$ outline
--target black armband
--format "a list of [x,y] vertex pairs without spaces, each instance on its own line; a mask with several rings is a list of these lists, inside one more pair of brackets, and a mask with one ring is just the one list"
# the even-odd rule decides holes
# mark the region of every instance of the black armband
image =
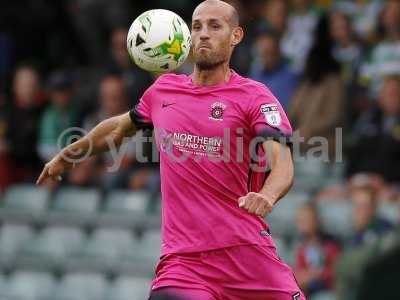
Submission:
[[268,140],[272,140],[280,143],[280,144],[288,146],[291,150],[292,151],[293,146],[292,135],[285,134],[281,131],[277,129],[270,128],[266,128],[257,133],[257,137],[264,139],[264,141]]
[[151,123],[146,122],[144,119],[137,110],[137,104],[134,108],[129,111],[129,115],[131,119],[132,122],[136,128],[136,129],[140,130],[149,129],[153,129],[153,124]]

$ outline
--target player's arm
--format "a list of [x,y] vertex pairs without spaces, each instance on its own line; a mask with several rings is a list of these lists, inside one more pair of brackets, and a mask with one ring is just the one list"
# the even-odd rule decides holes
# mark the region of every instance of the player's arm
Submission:
[[73,167],[74,163],[85,157],[96,155],[103,152],[109,151],[113,147],[119,147],[122,143],[125,137],[133,136],[136,132],[136,128],[128,112],[127,113],[107,119],[101,122],[86,135],[77,141],[69,145],[63,149],[50,161],[46,164],[36,183],[39,185],[44,182],[48,178],[59,181],[61,179],[61,175],[67,170]]
[[259,193],[251,192],[246,195],[246,196],[239,198],[239,206],[245,209],[249,212],[263,217],[272,211],[273,207],[281,198],[287,194],[293,183],[294,173],[293,162],[290,147],[273,140],[268,140],[263,143],[263,147],[266,154],[271,171],[262,188]]
[[266,154],[271,171],[262,188],[260,193],[265,195],[272,200],[274,204],[287,194],[293,184],[294,176],[294,170],[292,157],[290,148],[287,144],[283,144],[273,140],[268,140],[263,143],[263,147]]

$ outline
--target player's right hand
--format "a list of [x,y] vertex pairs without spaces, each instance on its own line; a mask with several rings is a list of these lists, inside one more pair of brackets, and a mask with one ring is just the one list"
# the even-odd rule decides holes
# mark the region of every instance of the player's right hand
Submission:
[[52,180],[57,181],[61,181],[62,179],[61,175],[66,171],[71,168],[72,168],[72,163],[65,160],[63,158],[60,154],[58,154],[50,161],[45,165],[39,177],[36,182],[37,185],[41,185],[45,180],[49,178]]
[[244,209],[248,211],[250,213],[255,214],[261,217],[264,217],[272,211],[274,203],[271,198],[266,195],[261,193],[249,192],[246,196],[240,197],[238,200],[239,207]]

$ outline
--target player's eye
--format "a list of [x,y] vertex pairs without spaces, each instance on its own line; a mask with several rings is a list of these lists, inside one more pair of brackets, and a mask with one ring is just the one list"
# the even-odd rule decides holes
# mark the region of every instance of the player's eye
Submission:
[[199,24],[196,24],[192,25],[192,30],[196,30],[195,31],[200,29],[200,25]]
[[220,28],[220,25],[215,23],[211,25],[212,29],[215,29],[216,30]]

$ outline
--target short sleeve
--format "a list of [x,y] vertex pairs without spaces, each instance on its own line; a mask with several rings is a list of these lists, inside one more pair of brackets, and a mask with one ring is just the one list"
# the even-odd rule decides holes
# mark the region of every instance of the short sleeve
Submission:
[[150,86],[144,93],[139,102],[134,108],[130,110],[129,114],[132,121],[136,128],[140,130],[141,129],[152,129],[153,127],[151,113],[151,105],[153,90],[152,92],[153,86]]
[[259,92],[249,106],[249,116],[250,126],[254,136],[261,137],[267,139],[273,139],[282,142],[290,143],[290,138],[292,135],[292,128],[288,119],[280,103],[270,91],[266,88]]

